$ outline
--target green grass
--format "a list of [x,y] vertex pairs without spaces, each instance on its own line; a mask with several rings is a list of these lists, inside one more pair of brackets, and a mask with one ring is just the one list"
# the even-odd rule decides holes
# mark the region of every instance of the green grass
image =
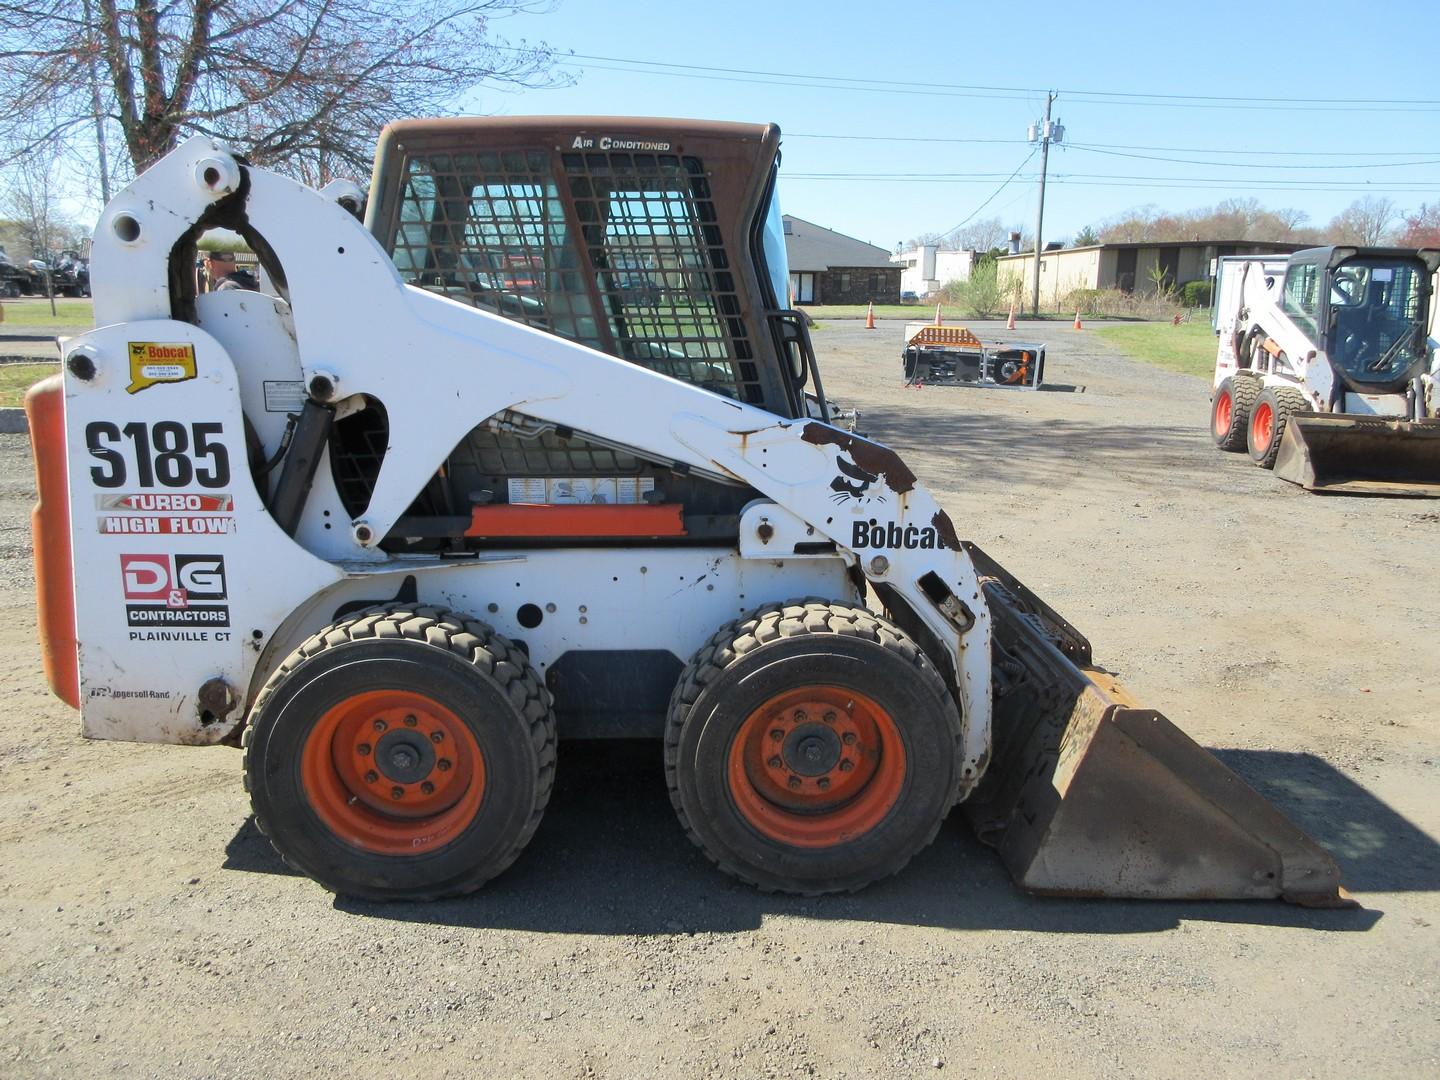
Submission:
[[26,299],[4,301],[4,327],[50,326],[64,328],[88,329],[94,326],[93,304],[90,299],[56,299],[56,315],[51,314],[49,300],[42,298],[24,298]]
[[1132,358],[1167,370],[1204,377],[1210,376],[1214,372],[1217,349],[1216,339],[1208,320],[1203,319],[1177,326],[1167,323],[1137,323],[1099,327],[1092,331]]
[[34,383],[59,371],[58,363],[41,363],[39,364],[8,364],[0,365],[0,407],[18,407],[22,405],[25,392]]

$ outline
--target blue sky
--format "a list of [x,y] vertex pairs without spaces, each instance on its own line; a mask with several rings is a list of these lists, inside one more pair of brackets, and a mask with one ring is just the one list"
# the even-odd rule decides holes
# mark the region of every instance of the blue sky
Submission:
[[[1039,156],[1025,143],[1026,126],[1043,113],[1045,89],[1059,90],[1054,115],[1064,123],[1066,147],[1052,149],[1044,237],[1055,240],[1145,203],[1179,211],[1251,195],[1271,207],[1298,207],[1321,225],[1363,195],[1384,196],[1406,210],[1440,200],[1440,88],[1436,81],[1437,0],[1370,0],[1369,4],[1301,2],[1003,3],[720,2],[562,0],[553,11],[495,21],[496,32],[578,54],[564,69],[577,78],[573,87],[509,92],[481,88],[461,96],[460,108],[485,113],[658,115],[777,122],[785,133],[781,196],[786,211],[888,248],[923,231],[945,231],[973,214],[1034,226]],[[705,72],[653,66],[668,64],[727,69]],[[902,173],[959,175],[880,179]]]

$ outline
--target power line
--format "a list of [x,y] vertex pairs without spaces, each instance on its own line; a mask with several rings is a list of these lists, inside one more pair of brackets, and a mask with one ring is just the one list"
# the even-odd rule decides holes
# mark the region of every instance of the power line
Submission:
[[[1176,147],[1129,144],[1067,143],[1066,146],[1093,149],[1128,150],[1227,155],[1262,156],[1345,157],[1400,157],[1435,151],[1350,151],[1264,150],[1205,147]],[[1024,144],[1026,140],[1015,138],[959,138],[855,135],[832,133],[812,133],[784,132],[785,139],[811,139],[859,141],[975,144],[984,143],[1007,144]]]
[[[1241,178],[1218,178],[1186,183],[1182,177],[1148,181],[1130,178],[1082,179],[1052,174],[1050,182],[1069,186],[1170,189],[1205,191],[1229,191],[1249,188],[1252,182]],[[897,176],[889,174],[809,174],[785,173],[781,181],[828,182],[976,185],[990,182],[984,179],[947,177],[942,175],[924,176]],[[1415,194],[1428,194],[1436,190],[1434,185],[1416,183],[1408,186],[1398,186],[1391,184],[1356,184],[1342,185],[1332,182],[1317,182],[1309,186],[1305,182],[1275,181],[1273,185],[1264,187],[1265,191]],[[1038,179],[1038,173],[1020,178],[1027,180]],[[1104,174],[1087,174],[1098,178]]]
[[[1039,88],[972,84],[930,84],[930,89],[920,90],[905,81],[687,64],[571,52],[555,61],[565,66],[634,72],[640,70],[667,76],[912,96],[1024,99],[1046,91]],[[1230,109],[1308,112],[1440,112],[1440,99],[1293,98],[1175,94],[1061,89],[1065,96],[1079,104],[1206,109]]]
[[1089,145],[1071,143],[1067,147],[1082,152],[1123,158],[1220,167],[1253,169],[1322,170],[1389,168],[1401,168],[1413,166],[1440,164],[1440,159],[1432,159],[1402,162],[1373,162],[1330,165],[1209,161],[1186,158],[1176,158],[1104,149]]
[[1034,157],[1036,150],[1032,149],[1030,153],[1009,177],[1005,180],[969,215],[955,226],[943,231],[941,235],[949,235],[966,225],[984,209],[1018,176],[1021,171]]
[[[1227,185],[1240,184],[1261,186],[1290,185],[1309,185],[1332,186],[1342,183],[1338,178],[1324,178],[1312,181],[1300,180],[1275,180],[1245,177],[1206,177],[1160,176],[1108,173],[1068,172],[1053,174],[1060,179],[1092,179],[1111,180],[1208,183]],[[787,178],[877,180],[950,180],[970,182],[981,182],[1005,174],[995,173],[942,172],[825,172],[786,172]],[[1432,190],[1436,186],[1432,181],[1415,179],[1388,181],[1379,186],[1402,186],[1422,190]],[[1345,186],[1368,189],[1378,186],[1369,183],[1353,183]],[[1027,180],[1038,179],[1038,173],[1025,176]],[[1006,180],[1007,184],[1014,177],[1013,173]]]

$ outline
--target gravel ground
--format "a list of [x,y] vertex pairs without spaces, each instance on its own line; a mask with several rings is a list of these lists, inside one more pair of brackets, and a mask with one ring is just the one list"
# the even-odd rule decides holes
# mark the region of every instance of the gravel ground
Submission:
[[236,751],[84,742],[74,714],[47,694],[37,660],[26,518],[33,495],[26,439],[0,435],[0,685],[10,702],[0,744],[0,1076],[206,1076],[252,1075],[627,1076],[1207,1076],[1435,1075],[1440,1064],[1440,724],[1434,560],[1440,521],[1433,503],[1311,497],[1208,445],[1206,383],[1127,362],[1088,334],[1048,324],[1050,393],[899,387],[900,324],[829,323],[815,333],[829,392],[862,409],[861,429],[897,448],[969,534],[1091,637],[1098,660],[1282,805],[1339,857],[1360,911],[1311,913],[1281,904],[1143,903],[1028,898],[955,820],[902,875],[855,896],[810,900],[761,896],[720,876],[686,843],[665,796],[658,746],[562,746],[557,792],[535,841],[514,868],[474,898],[420,907],[339,902],[281,865],[250,822]]

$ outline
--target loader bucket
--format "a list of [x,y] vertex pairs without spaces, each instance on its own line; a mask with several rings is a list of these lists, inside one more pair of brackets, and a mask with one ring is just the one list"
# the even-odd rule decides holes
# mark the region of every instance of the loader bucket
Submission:
[[1109,675],[1092,665],[1088,641],[971,543],[966,545],[981,576],[991,612],[996,681],[992,759],[981,786],[963,806],[980,839],[995,847],[1020,887],[1041,894],[1159,899],[1283,899],[1310,907],[1353,906],[1340,887],[1338,866],[1326,852],[1241,779],[1156,711],[1139,707]]
[[1276,476],[1316,492],[1440,497],[1440,420],[1408,421],[1378,417],[1347,415],[1300,414],[1293,416],[1285,427],[1274,468]]

